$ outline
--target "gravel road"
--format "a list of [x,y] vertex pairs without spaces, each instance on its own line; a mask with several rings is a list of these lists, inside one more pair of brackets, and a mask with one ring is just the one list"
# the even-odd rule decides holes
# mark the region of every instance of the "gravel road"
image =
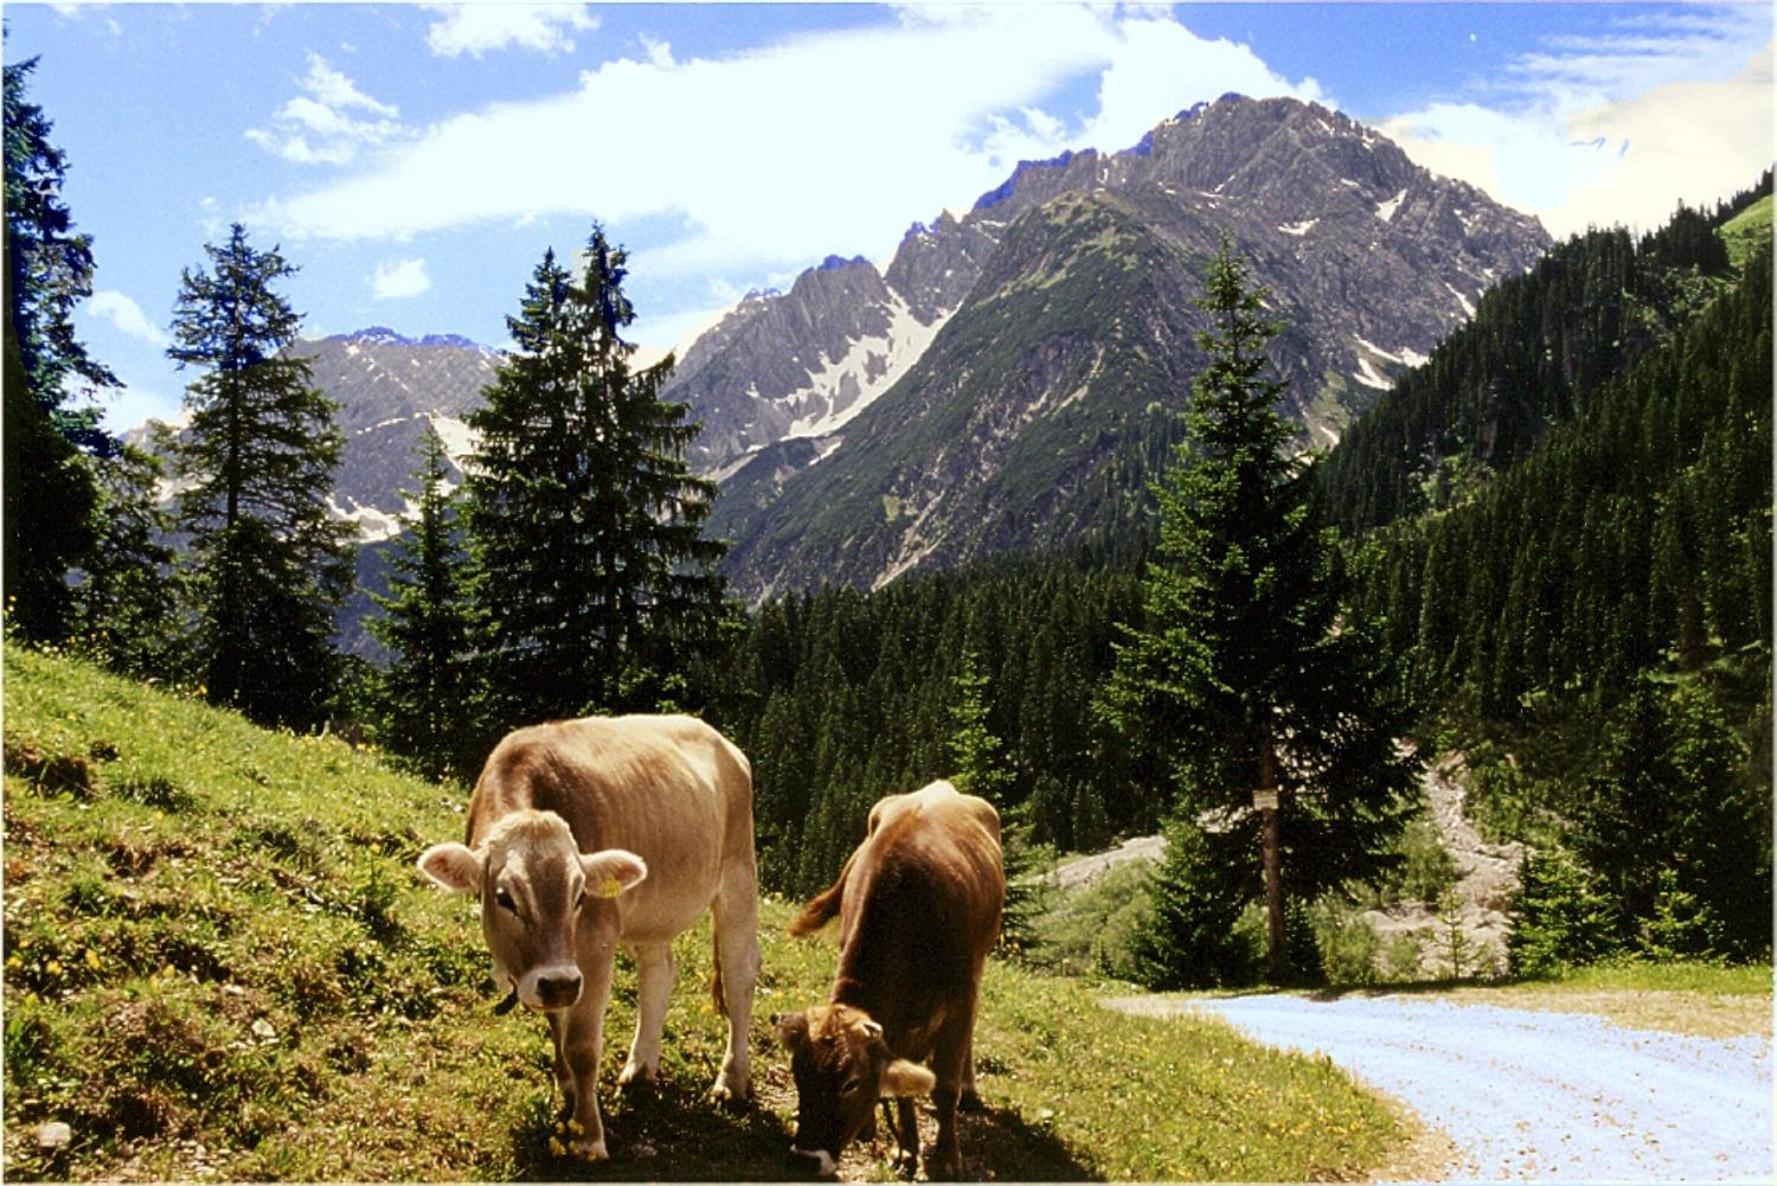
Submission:
[[1771,1047],[1765,1038],[1706,1039],[1618,1028],[1592,1016],[1528,1011],[1397,997],[1349,997],[1326,1002],[1282,994],[1182,1001],[1156,997],[1118,998],[1105,1003],[1128,1012],[1162,1015],[1197,1009],[1220,1016],[1265,1044],[1323,1053],[1355,1076],[1414,1107],[1424,1122],[1445,1131],[1459,1150],[1448,1176],[1459,1180],[1659,1181],[1773,1181],[1773,1087]]

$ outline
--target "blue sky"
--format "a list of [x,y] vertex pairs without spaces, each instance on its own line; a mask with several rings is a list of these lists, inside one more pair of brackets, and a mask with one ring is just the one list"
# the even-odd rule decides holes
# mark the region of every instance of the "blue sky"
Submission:
[[1022,160],[1090,146],[1118,150],[1176,110],[1227,91],[1314,99],[1383,129],[1429,169],[1476,183],[1563,235],[1599,223],[1657,224],[1680,198],[1707,202],[1748,184],[1773,157],[1770,5],[1340,4],[871,6],[867,5],[6,5],[6,59],[41,58],[30,87],[72,163],[64,196],[96,247],[95,293],[78,317],[83,338],[127,383],[106,414],[118,428],[175,412],[186,380],[162,354],[181,269],[203,261],[202,245],[240,218],[261,247],[277,243],[302,270],[286,288],[314,337],[383,323],[405,333],[457,332],[495,345],[543,248],[574,249],[597,217],[630,250],[636,339],[651,350],[679,344],[752,287],[781,286],[830,252],[886,261],[909,223],[967,207]]

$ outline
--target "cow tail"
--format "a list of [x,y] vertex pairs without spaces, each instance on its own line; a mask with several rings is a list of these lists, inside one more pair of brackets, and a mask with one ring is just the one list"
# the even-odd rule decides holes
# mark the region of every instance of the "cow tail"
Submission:
[[710,988],[716,1012],[723,1017],[729,1016],[723,988],[721,947],[719,933],[713,935],[713,969]]
[[835,883],[828,889],[807,903],[800,914],[789,926],[789,934],[793,937],[801,937],[817,930],[837,915],[841,909],[844,889],[856,853],[847,861]]

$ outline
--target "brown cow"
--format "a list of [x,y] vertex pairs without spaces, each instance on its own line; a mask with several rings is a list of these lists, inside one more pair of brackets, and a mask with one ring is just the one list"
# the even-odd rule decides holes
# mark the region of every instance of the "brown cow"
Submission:
[[948,782],[936,782],[917,792],[885,797],[871,811],[868,834],[831,888],[810,902],[789,929],[798,937],[841,915],[841,956],[828,1004],[774,1020],[791,1057],[799,1104],[794,1153],[817,1160],[822,1175],[834,1173],[840,1151],[856,1136],[873,1128],[875,1103],[883,1095],[897,1098],[897,1161],[907,1173],[917,1168],[919,1141],[913,1097],[931,1091],[940,1124],[930,1176],[955,1178],[962,1169],[955,1122],[959,1098],[974,1096],[972,1042],[980,979],[998,931],[1005,893],[997,812],[983,799],[961,795]]
[[465,844],[436,844],[419,857],[421,871],[447,889],[476,893],[498,983],[527,1008],[547,1014],[555,1046],[555,1070],[573,1128],[572,1151],[594,1161],[608,1156],[595,1092],[615,950],[622,943],[639,968],[636,1033],[618,1084],[652,1079],[658,1074],[662,1025],[675,975],[670,942],[710,906],[714,917],[716,1005],[729,1018],[728,1048],[711,1094],[717,1100],[738,1100],[750,1093],[748,1031],[760,958],[756,934],[757,898],[750,767],[742,753],[715,730],[690,716],[630,716],[551,723],[510,733],[488,758],[469,805]]

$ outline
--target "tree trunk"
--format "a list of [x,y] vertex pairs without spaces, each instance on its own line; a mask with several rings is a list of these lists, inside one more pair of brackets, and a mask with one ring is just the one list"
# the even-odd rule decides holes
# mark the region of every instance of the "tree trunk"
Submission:
[[[1267,909],[1267,950],[1269,974],[1273,982],[1282,982],[1286,972],[1286,957],[1284,923],[1284,903],[1280,871],[1280,814],[1281,800],[1277,800],[1274,805],[1262,809],[1263,874]],[[1276,755],[1269,734],[1266,730],[1261,736],[1259,789],[1277,795]]]

